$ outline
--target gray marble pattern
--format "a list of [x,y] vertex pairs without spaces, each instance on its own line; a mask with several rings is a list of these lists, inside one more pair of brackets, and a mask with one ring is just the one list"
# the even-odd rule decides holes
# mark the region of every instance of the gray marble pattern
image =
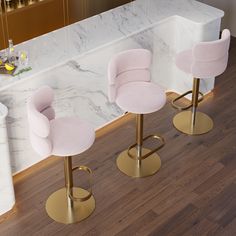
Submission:
[[13,184],[11,168],[10,163],[10,155],[8,143],[7,127],[6,122],[6,117],[8,113],[8,110],[6,106],[1,103],[0,104],[0,155],[1,159],[0,172],[0,215],[8,211],[14,206],[15,202],[15,198]]

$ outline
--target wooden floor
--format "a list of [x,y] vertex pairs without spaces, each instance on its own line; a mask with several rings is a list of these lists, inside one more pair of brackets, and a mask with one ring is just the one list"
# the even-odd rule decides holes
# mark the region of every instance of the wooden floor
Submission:
[[[216,80],[216,86],[213,93],[209,94],[198,109],[209,114],[214,120],[214,128],[210,133],[200,136],[193,137],[182,134],[175,130],[172,125],[172,119],[176,112],[169,103],[159,112],[146,116],[145,123],[145,134],[159,132],[165,137],[166,143],[165,147],[159,151],[162,161],[162,168],[156,175],[142,179],[135,179],[129,178],[119,172],[115,164],[117,154],[134,141],[135,133],[134,121],[130,121],[96,140],[94,146],[87,152],[78,158],[74,157],[74,163],[86,164],[94,170],[94,184],[93,189],[96,200],[96,210],[92,216],[79,224],[65,225],[54,222],[48,217],[44,208],[47,197],[54,191],[63,186],[63,163],[62,159],[45,162],[42,168],[34,168],[25,176],[15,179],[16,202],[16,207],[12,213],[0,218],[0,236],[57,235],[102,235],[107,236],[120,235],[151,235],[196,236],[211,235],[236,236],[236,230],[236,38],[234,38],[231,45],[229,64],[226,72]],[[78,175],[75,182],[86,187],[86,176]]]

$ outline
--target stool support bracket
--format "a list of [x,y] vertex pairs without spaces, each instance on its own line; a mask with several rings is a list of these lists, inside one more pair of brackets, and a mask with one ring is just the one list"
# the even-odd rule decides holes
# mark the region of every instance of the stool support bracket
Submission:
[[[151,138],[159,140],[161,143],[158,147],[154,149],[142,156],[141,155],[141,160],[145,159],[154,153],[159,150],[165,145],[165,141],[163,137],[160,136],[155,134],[156,135],[149,135],[144,138],[143,137],[143,141],[145,141]],[[132,155],[130,152],[130,150],[138,145],[136,142],[135,144],[134,144],[129,147],[127,153],[128,151],[128,156],[131,157],[131,158],[136,160],[137,158],[137,156]]]
[[[193,90],[190,90],[182,94],[176,98],[171,101],[172,106],[177,109],[180,110],[186,110],[192,107],[193,105],[192,101],[191,100],[191,104],[186,106],[179,106],[175,103],[179,100],[189,94],[192,94],[193,92]],[[201,102],[203,100],[204,96],[202,92],[199,92],[200,96],[201,95],[199,99],[198,98],[198,102]]]
[[69,197],[74,201],[78,201],[83,202],[89,200],[92,195],[92,182],[91,177],[92,173],[91,169],[86,166],[76,166],[72,168],[72,172],[79,170],[77,171],[83,171],[87,172],[90,176],[90,181],[89,179],[90,184],[90,188],[88,192],[89,192],[88,195],[87,195],[84,197],[75,197],[70,193],[69,192]]

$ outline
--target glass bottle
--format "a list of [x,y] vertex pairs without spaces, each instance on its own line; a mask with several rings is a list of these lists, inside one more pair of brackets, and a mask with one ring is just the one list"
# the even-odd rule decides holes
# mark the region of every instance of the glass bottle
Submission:
[[12,39],[9,39],[8,42],[9,42],[8,53],[8,59],[9,63],[14,64],[15,64],[16,60],[14,49],[14,47]]

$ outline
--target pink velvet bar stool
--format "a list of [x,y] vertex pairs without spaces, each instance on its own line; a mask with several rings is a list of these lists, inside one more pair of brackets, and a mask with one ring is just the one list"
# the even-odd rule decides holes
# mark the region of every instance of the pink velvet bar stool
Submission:
[[[124,111],[136,114],[136,143],[132,145],[118,156],[117,161],[117,165],[120,170],[127,175],[133,177],[143,177],[152,175],[158,171],[161,165],[161,161],[156,151],[164,146],[164,139],[157,135],[150,135],[144,138],[143,137],[143,115],[146,114],[158,111],[166,104],[166,96],[164,90],[156,84],[151,82],[150,68],[152,55],[151,52],[145,49],[133,49],[131,50],[124,51],[114,56],[111,60],[108,67],[109,99],[110,102],[114,102]],[[150,150],[146,148],[143,148],[143,141],[154,137],[159,143],[158,147],[154,150]]]
[[52,90],[49,86],[44,86],[39,89],[28,99],[27,104],[28,119],[29,123],[30,139],[33,148],[40,156],[45,157],[53,155],[61,157],[64,157],[64,165],[65,187],[58,190],[49,196],[46,203],[46,210],[49,216],[54,220],[61,223],[68,224],[78,222],[88,217],[95,210],[95,200],[92,194],[92,190],[87,191],[87,190],[73,186],[73,171],[78,170],[91,174],[91,170],[85,166],[80,166],[72,167],[72,156],[82,153],[91,147],[95,139],[95,131],[91,125],[77,117],[55,118],[54,110],[51,105],[53,101],[54,95]]
[[[227,67],[228,57],[228,53],[230,42],[230,31],[226,28],[222,33],[221,39],[215,41],[205,42],[201,42],[195,45],[192,49],[181,52],[176,55],[176,64],[179,69],[189,74],[191,74],[194,79],[193,82],[193,89],[181,95],[172,101],[172,106],[180,110],[185,110],[191,107],[191,111],[183,111],[179,113],[174,117],[173,122],[174,126],[180,131],[186,134],[193,135],[198,135],[206,133],[210,131],[213,127],[213,122],[211,118],[207,115],[201,112],[197,112],[198,103],[203,100],[203,94],[199,91],[200,79],[205,79],[214,77],[219,75],[223,73]],[[190,105],[185,107],[178,106],[175,102],[190,93],[192,93],[192,101]],[[201,96],[199,99],[199,93]]]

